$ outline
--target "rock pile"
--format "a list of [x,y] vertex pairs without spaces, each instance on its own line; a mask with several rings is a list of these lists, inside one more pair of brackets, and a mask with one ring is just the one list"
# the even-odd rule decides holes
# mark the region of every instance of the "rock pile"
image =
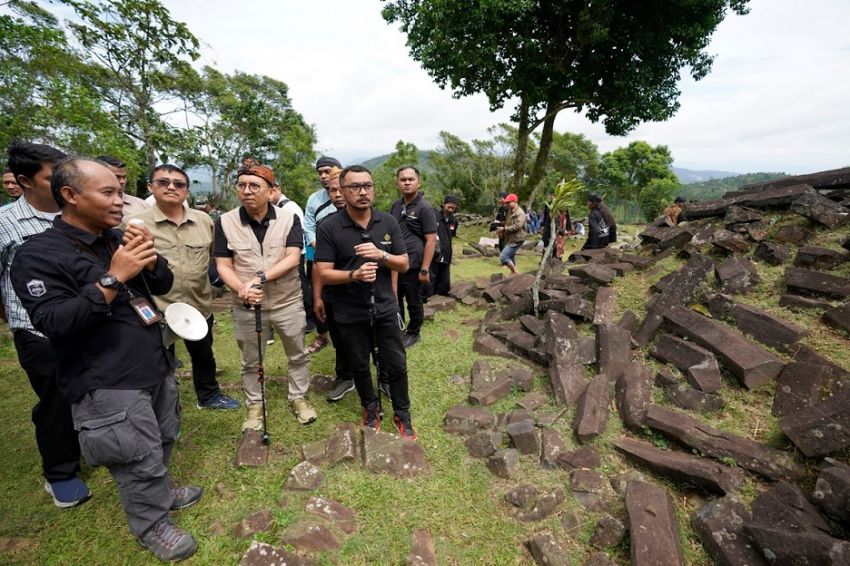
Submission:
[[[850,224],[850,168],[740,188],[718,200],[686,205],[687,223],[672,227],[652,225],[639,235],[643,246],[637,254],[611,249],[576,252],[565,267],[555,263],[540,286],[539,309],[534,313],[531,274],[495,279],[485,285],[464,287],[456,299],[488,310],[474,336],[474,352],[508,359],[508,370],[496,371],[482,358],[472,367],[468,403],[451,407],[445,418],[445,431],[463,437],[471,457],[483,460],[492,474],[509,482],[517,480],[522,461],[537,461],[542,468],[569,474],[570,494],[559,488],[543,492],[529,484],[516,485],[504,495],[519,521],[537,521],[559,513],[565,526],[576,527],[563,503],[570,496],[585,510],[609,509],[613,498],[622,497],[626,516],[604,516],[594,528],[591,543],[599,549],[618,544],[629,531],[632,564],[684,564],[675,499],[660,485],[639,477],[605,478],[595,446],[604,437],[612,407],[628,433],[610,441],[628,462],[684,487],[718,495],[693,514],[691,522],[709,556],[719,564],[850,564],[850,543],[843,539],[850,515],[850,466],[826,457],[843,453],[850,445],[850,390],[847,372],[801,343],[809,333],[784,312],[822,310],[822,321],[842,337],[850,333],[850,305],[837,303],[850,297],[850,280],[840,272],[850,257],[850,238],[838,241],[831,231]],[[789,442],[770,445],[711,426],[710,415],[724,408],[723,389],[738,386],[724,376],[733,376],[745,391],[775,390],[773,412]],[[676,256],[685,263],[655,283],[642,320],[629,311],[616,321],[616,280],[626,274],[660,269],[660,261]],[[545,529],[525,542],[537,564],[570,564],[559,534]],[[780,279],[787,293],[777,293],[768,310],[748,304],[748,294],[765,289],[758,262]],[[772,483],[748,507],[739,496],[749,473]],[[488,410],[519,388],[526,393],[516,408],[498,415]],[[586,446],[575,450],[552,424],[570,414],[575,441]],[[533,379],[519,380],[516,375],[533,371],[548,375],[547,390],[533,391]],[[821,470],[814,491],[803,491],[808,472]],[[655,385],[673,405],[684,411],[653,403]],[[648,354],[667,367],[656,373],[645,364]],[[595,554],[585,564],[605,564],[605,555]],[[843,249],[809,244],[815,238],[824,245],[840,244]]]

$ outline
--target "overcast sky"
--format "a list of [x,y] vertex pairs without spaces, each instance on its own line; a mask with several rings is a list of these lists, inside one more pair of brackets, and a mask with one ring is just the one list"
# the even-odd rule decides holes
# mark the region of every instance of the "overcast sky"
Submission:
[[[347,163],[391,152],[399,139],[414,143],[421,149],[436,149],[440,130],[446,130],[466,140],[487,137],[486,128],[510,118],[510,107],[492,114],[483,95],[456,100],[435,85],[424,70],[409,57],[404,35],[394,26],[387,25],[379,14],[383,3],[377,0],[240,0],[164,0],[175,19],[186,22],[202,43],[202,60],[227,73],[237,70],[270,76],[288,83],[294,107],[317,129],[318,149]],[[638,139],[669,146],[678,167],[739,172],[770,171],[804,173],[850,165],[850,0],[751,0],[751,13],[745,16],[728,15],[714,35],[708,50],[715,58],[712,72],[703,81],[681,80],[681,110],[668,122],[643,124],[626,138],[607,136],[603,128],[572,112],[561,112],[555,129],[587,135],[604,153]]]

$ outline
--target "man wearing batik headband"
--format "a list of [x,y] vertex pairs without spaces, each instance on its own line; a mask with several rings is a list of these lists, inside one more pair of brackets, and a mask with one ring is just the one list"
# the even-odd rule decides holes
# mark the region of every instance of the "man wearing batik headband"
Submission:
[[316,413],[306,399],[309,382],[308,357],[304,342],[306,321],[298,272],[303,234],[299,220],[292,211],[270,205],[269,193],[275,182],[273,170],[252,160],[247,160],[237,171],[236,191],[242,206],[224,214],[216,221],[214,255],[220,277],[232,292],[234,332],[242,354],[242,377],[249,413],[241,429],[263,430],[263,418],[260,385],[258,379],[259,355],[254,308],[260,307],[263,326],[262,347],[275,329],[281,337],[288,360],[288,393],[290,408],[300,423],[309,424],[316,420]]

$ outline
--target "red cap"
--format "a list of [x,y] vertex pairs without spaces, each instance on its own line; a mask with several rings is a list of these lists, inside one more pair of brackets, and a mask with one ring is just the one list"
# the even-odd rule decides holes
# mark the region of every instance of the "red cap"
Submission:
[[502,203],[517,202],[518,202],[518,198],[516,194],[512,193],[509,193],[503,200],[502,198]]

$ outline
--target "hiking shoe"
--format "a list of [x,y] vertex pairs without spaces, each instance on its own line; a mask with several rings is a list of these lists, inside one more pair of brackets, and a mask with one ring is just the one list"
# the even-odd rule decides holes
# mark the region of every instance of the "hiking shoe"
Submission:
[[390,386],[388,382],[384,381],[379,381],[378,386],[382,394],[388,398],[389,399],[391,399]]
[[261,431],[263,428],[263,411],[261,405],[248,405],[248,415],[242,425],[242,432],[249,430]]
[[140,544],[160,560],[167,562],[183,560],[194,554],[197,549],[197,544],[192,536],[176,527],[169,517],[164,517],[138,539]]
[[328,394],[326,398],[328,402],[333,402],[341,400],[346,394],[354,390],[355,386],[353,380],[341,380],[337,379],[333,388]]
[[234,410],[240,407],[240,402],[232,398],[219,392],[214,395],[205,401],[198,401],[197,405],[198,409],[209,409],[230,410]]
[[290,401],[290,409],[300,423],[305,425],[314,422],[317,418],[317,413],[312,407],[306,399],[302,398]]
[[203,489],[201,487],[191,486],[183,486],[185,487],[172,488],[173,501],[170,507],[170,511],[177,511],[190,507],[199,501],[203,493]]
[[45,482],[45,491],[51,495],[55,506],[62,508],[69,508],[80,504],[91,498],[92,494],[84,482],[76,476],[70,479],[50,482]]
[[406,350],[411,347],[420,341],[420,334],[411,334],[405,333],[402,338],[403,344]]
[[269,345],[273,345],[275,342],[274,336],[271,336],[270,338],[266,340],[266,344]]
[[364,407],[364,414],[362,426],[367,427],[377,432],[380,430],[380,426],[379,407],[377,401],[374,401]]
[[411,421],[409,416],[400,416],[396,413],[393,417],[393,422],[400,436],[405,439],[412,440],[418,439],[416,433],[412,427]]

